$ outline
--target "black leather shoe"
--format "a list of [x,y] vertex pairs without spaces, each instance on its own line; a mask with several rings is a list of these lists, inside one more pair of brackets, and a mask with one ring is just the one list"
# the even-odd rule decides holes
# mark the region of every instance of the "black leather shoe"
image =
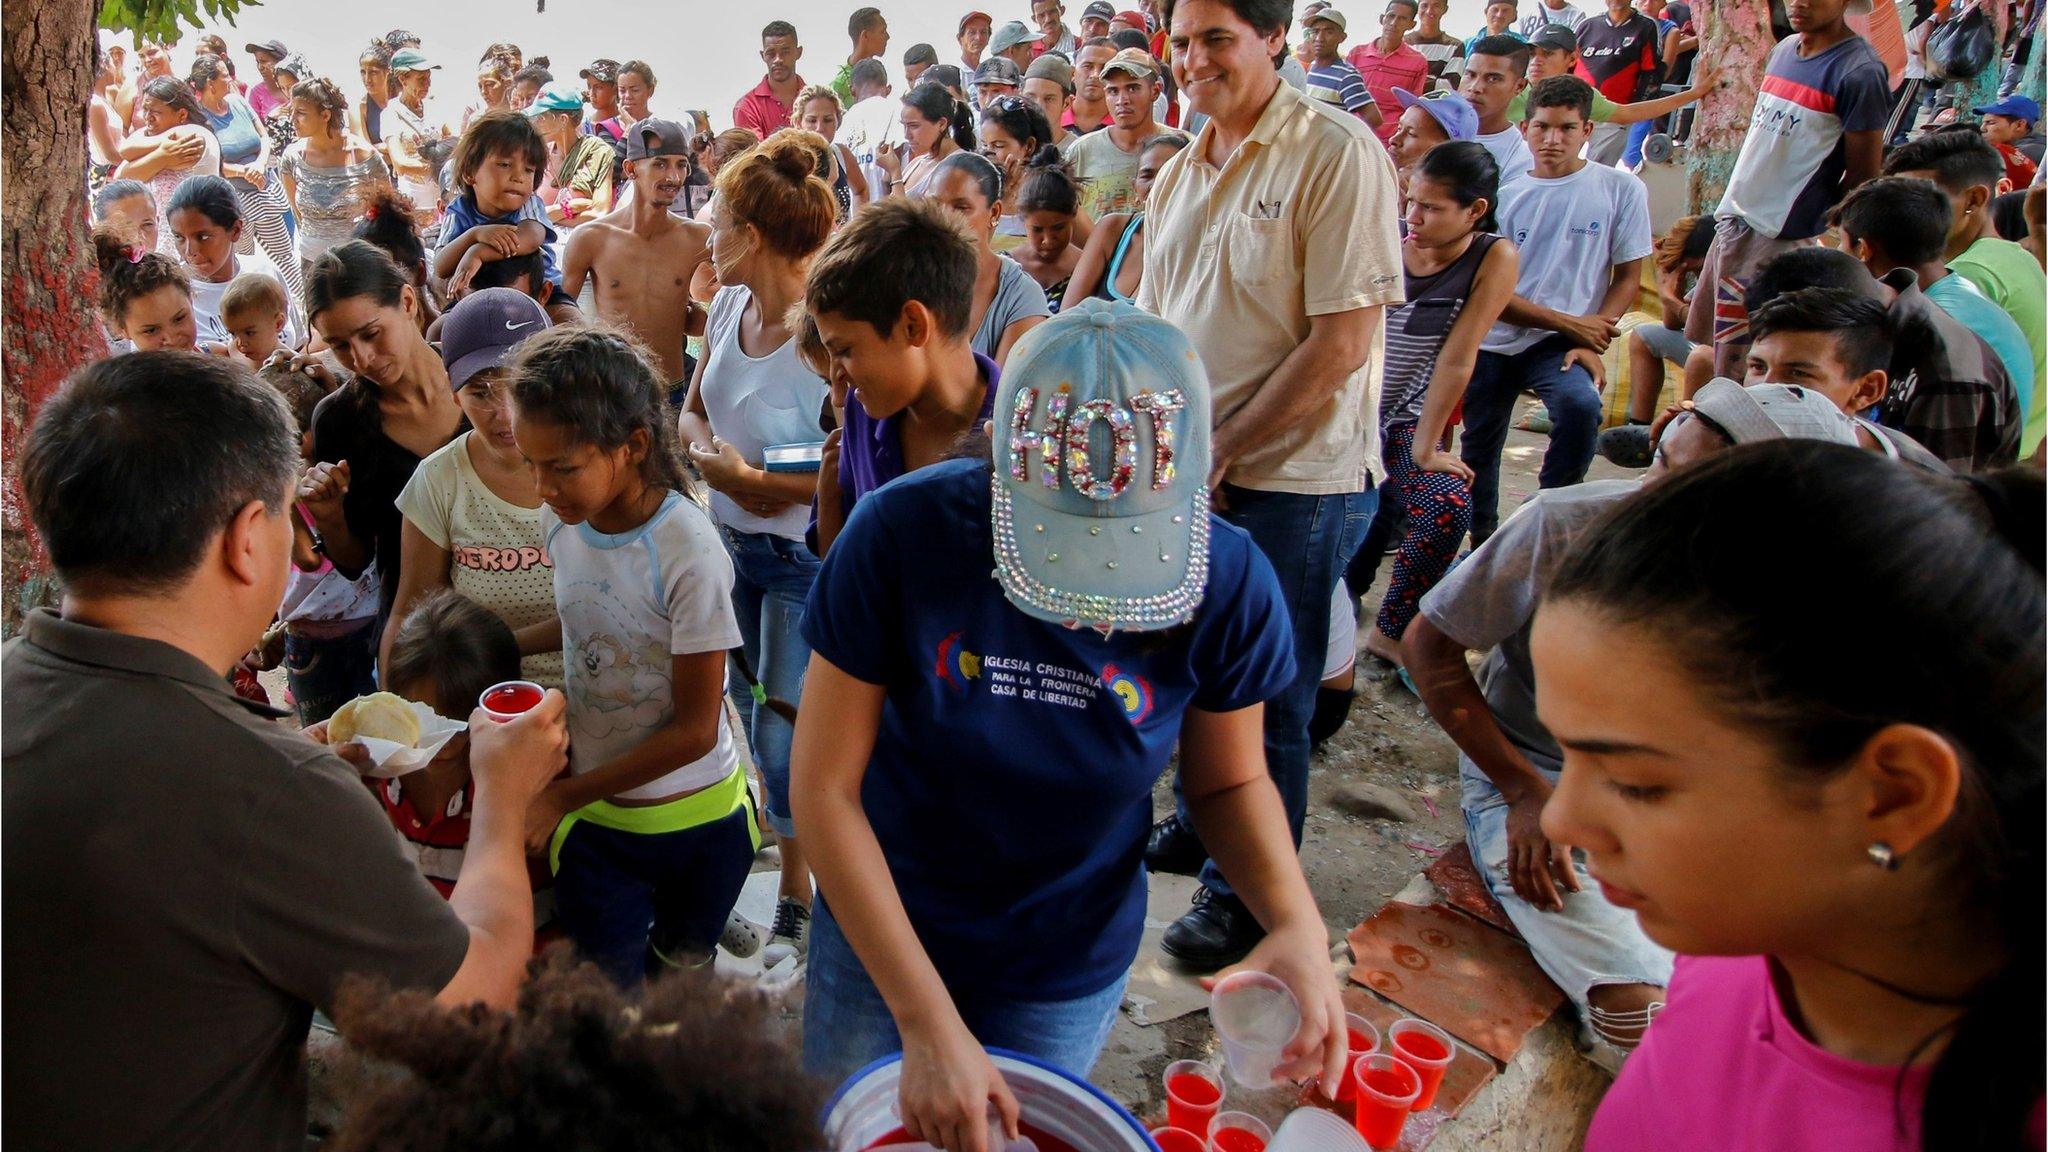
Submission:
[[1192,828],[1182,822],[1176,814],[1170,814],[1154,824],[1148,837],[1145,853],[1145,861],[1149,871],[1192,876],[1198,873],[1207,857],[1206,850]]
[[1219,894],[1205,887],[1197,890],[1190,910],[1166,929],[1161,940],[1162,951],[1191,967],[1203,971],[1213,971],[1238,962],[1264,937],[1265,931],[1236,896]]

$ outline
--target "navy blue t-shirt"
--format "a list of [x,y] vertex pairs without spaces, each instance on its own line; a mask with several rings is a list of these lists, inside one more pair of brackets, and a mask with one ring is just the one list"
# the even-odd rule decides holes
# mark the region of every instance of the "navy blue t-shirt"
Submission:
[[1292,628],[1273,569],[1244,532],[1212,516],[1209,579],[1204,603],[1188,626],[1165,635],[1068,629],[1027,616],[1007,602],[994,575],[987,462],[963,459],[930,467],[891,482],[861,501],[825,559],[803,617],[803,632],[814,651],[850,676],[888,689],[862,801],[913,927],[955,1000],[1066,1000],[1102,990],[1126,971],[1137,953],[1146,903],[1143,845],[1151,819],[1151,789],[1168,764],[1187,708],[1223,713],[1266,701],[1287,688],[1294,676]]

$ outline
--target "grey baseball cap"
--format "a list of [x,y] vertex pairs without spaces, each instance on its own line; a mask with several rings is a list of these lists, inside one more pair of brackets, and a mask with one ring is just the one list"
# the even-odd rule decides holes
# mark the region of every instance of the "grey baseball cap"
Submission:
[[1701,388],[1690,403],[1690,410],[1728,437],[1734,445],[1781,438],[1829,441],[1854,446],[1859,444],[1854,423],[1833,402],[1819,392],[1793,385],[1762,383],[1746,387],[1728,378],[1716,378]]
[[1007,599],[1027,615],[1073,628],[1144,631],[1170,628],[1190,618],[1207,590],[1210,529],[1210,389],[1205,370],[1187,337],[1171,323],[1122,302],[1087,300],[1066,309],[1019,340],[1001,377],[994,410],[996,424],[992,493],[996,575]]
[[902,62],[906,67],[915,64],[925,64],[929,65],[938,63],[938,57],[935,48],[930,43],[919,43],[914,45],[904,53]]
[[1021,86],[1022,76],[1014,62],[1004,57],[990,56],[982,61],[975,71],[972,82],[977,86],[991,84],[1015,86]]
[[991,53],[999,53],[1038,38],[1037,34],[1023,22],[1014,20],[1004,24],[995,30],[987,46],[987,51]]
[[673,121],[657,118],[648,118],[634,123],[628,133],[625,158],[630,161],[659,156],[687,156],[691,154],[688,135],[680,124]]
[[478,290],[458,301],[446,314],[442,324],[440,353],[450,375],[452,389],[460,390],[476,373],[499,366],[521,340],[550,326],[548,315],[531,296],[511,288],[496,287]]

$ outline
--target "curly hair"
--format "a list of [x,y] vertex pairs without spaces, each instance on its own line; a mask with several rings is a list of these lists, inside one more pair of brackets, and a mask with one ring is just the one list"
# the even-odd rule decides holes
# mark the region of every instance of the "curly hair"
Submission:
[[190,286],[182,267],[176,260],[160,252],[145,250],[112,224],[101,224],[92,231],[96,261],[100,274],[100,306],[103,314],[119,326],[129,304],[166,286],[174,286],[189,297]]
[[396,993],[358,979],[344,986],[335,1015],[340,1031],[357,1050],[403,1067],[405,1078],[357,1102],[328,1146],[335,1152],[378,1150],[490,1152],[543,1147],[569,1152],[633,1148],[648,1152],[807,1152],[827,1144],[818,1122],[827,1086],[803,1073],[773,1003],[752,986],[698,972],[675,972],[650,985],[637,1004],[590,964],[575,962],[567,946],[557,946],[535,962],[514,1013],[439,1007],[427,991]]
[[304,78],[290,90],[290,97],[295,100],[305,100],[321,110],[326,119],[329,134],[339,137],[343,135],[347,125],[348,106],[346,97],[339,86],[331,79],[326,77]]

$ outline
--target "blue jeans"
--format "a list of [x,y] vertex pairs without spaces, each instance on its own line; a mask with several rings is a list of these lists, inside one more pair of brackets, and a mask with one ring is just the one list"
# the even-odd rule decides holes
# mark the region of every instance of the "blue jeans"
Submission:
[[1629,126],[1629,131],[1622,158],[1624,166],[1633,170],[1641,166],[1643,159],[1643,144],[1655,129],[1655,121],[1639,121]]
[[[763,533],[745,533],[722,527],[721,531],[734,566],[733,605],[743,640],[743,656],[768,697],[798,706],[810,653],[801,631],[802,612],[822,562],[800,541]],[[757,704],[738,668],[729,662],[727,684],[729,697],[744,722],[746,737],[757,761],[765,788],[766,823],[780,836],[795,836],[789,800],[790,757],[793,728],[765,704]]]
[[[1294,681],[1277,697],[1265,702],[1264,741],[1269,773],[1280,793],[1297,849],[1301,839],[1307,805],[1310,744],[1308,729],[1328,648],[1331,595],[1378,504],[1376,491],[1331,495],[1312,495],[1254,490],[1226,484],[1224,519],[1248,532],[1275,570],[1293,628],[1296,668]],[[1220,895],[1234,894],[1213,860],[1205,861],[1199,877],[1204,886]],[[1190,819],[1176,779],[1176,810],[1184,823]]]
[[1579,366],[1561,367],[1573,344],[1563,335],[1553,335],[1514,355],[1480,351],[1465,397],[1461,458],[1475,473],[1472,485],[1472,545],[1477,548],[1499,527],[1499,481],[1501,456],[1516,401],[1522,392],[1534,392],[1546,408],[1554,425],[1539,474],[1539,487],[1549,489],[1582,482],[1593,458],[1601,413],[1601,399],[1589,372]]
[[[815,903],[809,931],[803,1036],[805,1070],[837,1084],[871,1062],[903,1050],[894,1018],[822,899]],[[1121,975],[1103,990],[1065,1001],[976,1000],[953,988],[956,1006],[973,1036],[985,1046],[1004,1048],[1037,1058],[1085,1080],[1111,1032],[1128,976]]]

